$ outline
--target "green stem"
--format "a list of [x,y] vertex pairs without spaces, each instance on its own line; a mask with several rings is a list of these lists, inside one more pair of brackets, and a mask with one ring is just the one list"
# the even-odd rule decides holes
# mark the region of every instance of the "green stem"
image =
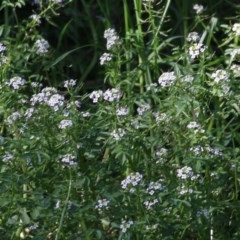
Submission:
[[[127,0],[123,0],[124,16],[125,33],[125,37],[126,55],[126,67],[127,79],[130,79],[130,75],[129,74],[131,70],[130,62],[131,56],[131,52],[130,35],[130,28],[129,24],[130,24],[129,14],[129,10],[127,2]],[[131,87],[132,86],[128,85],[128,90],[127,88],[128,96],[132,95],[131,94]]]
[[[140,0],[134,0],[135,14],[136,21],[137,25],[137,33],[136,35],[138,43],[138,49],[137,49],[139,54],[138,55],[138,59],[139,65],[142,69],[143,63],[143,57],[144,43],[142,27],[141,21],[142,5],[142,1]],[[139,83],[140,93],[143,93],[144,89],[143,88],[144,80],[142,72],[142,70],[139,70]]]
[[69,171],[70,175],[68,190],[67,195],[65,202],[65,204],[62,211],[60,220],[59,225],[57,231],[57,235],[56,233],[55,240],[61,239],[58,237],[60,237],[60,233],[62,228],[63,223],[67,208],[70,197],[71,190],[72,184],[71,174],[71,170]]

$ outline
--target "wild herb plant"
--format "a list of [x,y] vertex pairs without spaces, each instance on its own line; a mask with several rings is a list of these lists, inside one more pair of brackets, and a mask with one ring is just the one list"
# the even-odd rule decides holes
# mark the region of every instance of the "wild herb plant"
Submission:
[[[8,21],[1,27],[0,59],[1,83],[0,112],[1,116],[0,161],[1,172],[0,179],[0,234],[3,239],[152,239],[170,240],[175,239],[239,239],[239,140],[240,90],[238,84],[240,75],[239,48],[240,23],[235,20],[231,23],[210,15],[206,6],[192,4],[192,23],[187,24],[183,35],[171,34],[175,22],[171,19],[172,1],[134,0],[133,5],[123,0],[124,30],[120,31],[108,23],[102,37],[106,43],[105,50],[99,58],[99,63],[105,71],[104,88],[95,87],[92,92],[83,92],[81,77],[75,79],[68,75],[64,81],[50,78],[57,76],[65,77],[63,72],[58,72],[57,64],[67,56],[68,52],[54,60],[54,49],[42,35],[38,27],[42,19],[49,20],[71,2],[65,1],[35,1],[39,6],[39,12],[29,18],[19,20],[15,9],[25,6],[24,0],[13,4],[9,1],[3,1],[1,8],[8,14],[11,9],[14,20]],[[106,7],[98,1],[99,6],[105,14]]]

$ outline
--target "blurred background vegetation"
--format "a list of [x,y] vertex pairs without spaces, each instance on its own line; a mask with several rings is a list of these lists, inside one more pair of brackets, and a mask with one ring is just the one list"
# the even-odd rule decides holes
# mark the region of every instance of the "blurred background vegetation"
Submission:
[[[114,1],[110,0],[74,0],[61,7],[55,13],[53,10],[51,18],[43,19],[37,30],[44,38],[48,40],[52,48],[54,57],[50,58],[60,60],[56,62],[49,62],[49,66],[54,66],[54,72],[50,68],[45,70],[52,84],[57,84],[69,78],[73,78],[77,79],[82,83],[84,83],[85,89],[90,90],[101,87],[104,79],[104,68],[99,65],[99,57],[106,51],[103,35],[104,30],[109,27],[115,28],[121,37],[124,37],[125,32],[124,25],[124,19],[123,0]],[[176,0],[171,0],[168,14],[170,25],[165,24],[166,30],[174,21],[175,27],[169,31],[171,36],[179,36],[182,38],[176,38],[177,43],[181,46],[188,31],[192,28],[193,18],[197,18],[191,6],[196,3],[204,5],[206,15],[211,13],[214,20],[230,24],[235,20],[228,16],[240,16],[240,4],[238,0],[206,0],[198,1],[186,0],[182,1]],[[10,29],[22,24],[32,14],[41,12],[41,7],[47,2],[34,0],[21,1],[3,0],[0,12],[0,22],[1,26],[0,33],[0,38],[7,37],[17,38],[18,30]],[[132,0],[126,0],[130,13],[134,14],[134,4]],[[37,60],[32,66],[32,74],[36,74],[43,70],[38,68]],[[209,45],[217,50],[218,39],[214,39]],[[131,18],[129,21],[134,30],[136,24]],[[20,1],[20,7],[13,8],[11,4],[15,4]],[[206,17],[206,26],[209,25],[209,18]],[[166,0],[161,0],[160,4],[164,2]]]

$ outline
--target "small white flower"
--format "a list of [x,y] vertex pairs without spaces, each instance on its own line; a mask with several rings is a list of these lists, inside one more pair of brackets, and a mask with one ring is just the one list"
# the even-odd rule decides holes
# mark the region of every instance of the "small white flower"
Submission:
[[187,126],[187,128],[192,129],[196,129],[200,127],[200,126],[201,125],[196,122],[190,122]]
[[158,204],[158,199],[154,199],[153,201],[145,201],[144,204],[147,209],[150,210],[154,204],[155,205],[157,202]]
[[55,209],[59,209],[60,207],[60,200],[58,200],[55,205]]
[[123,189],[130,188],[131,190],[131,188],[136,186],[141,183],[143,176],[138,172],[134,173],[130,173],[125,179],[121,181],[121,184]]
[[232,32],[233,30],[236,34],[236,36],[240,36],[240,23],[235,23],[232,28]]
[[40,16],[39,16],[36,14],[32,14],[32,16],[31,14],[29,18],[36,22],[37,25],[40,25],[41,23],[41,21]]
[[236,77],[240,77],[240,65],[234,64],[233,64],[230,69],[232,70],[234,76]]
[[142,116],[140,115],[142,115],[147,111],[151,109],[151,105],[146,103],[144,104],[143,104],[137,108],[138,115]]
[[192,47],[191,45],[189,49],[189,54],[192,59],[195,59],[196,58],[207,49],[206,48],[202,43],[194,43],[193,45],[192,43]]
[[42,84],[38,82],[31,82],[31,86],[34,88],[38,88],[42,87]]
[[204,133],[205,131],[206,130],[202,129],[201,125],[198,123],[194,121],[192,122],[190,122],[187,126],[188,129],[192,129],[194,132],[195,133]]
[[0,42],[0,53],[2,53],[6,50],[6,46],[4,44]]
[[231,56],[234,60],[235,57],[240,55],[240,48],[236,49],[233,49],[231,52]]
[[194,180],[198,178],[199,178],[199,174],[196,175],[195,176],[191,167],[186,166],[177,170],[177,177],[178,177],[184,180],[187,179]]
[[6,81],[6,85],[10,86],[14,88],[16,90],[18,89],[26,83],[25,79],[24,79],[20,77],[17,76],[12,78],[7,82]]
[[147,91],[151,91],[155,92],[155,93],[159,91],[160,90],[156,87],[158,87],[157,83],[152,83],[148,85],[147,84],[146,89]]
[[187,75],[182,78],[182,82],[189,83],[191,83],[194,79],[195,78],[191,75]]
[[101,90],[95,90],[97,91],[93,91],[89,96],[89,98],[93,100],[93,103],[97,103],[100,97],[101,98],[103,95],[103,91]]
[[168,87],[174,84],[174,83],[176,79],[175,73],[173,72],[165,72],[163,73],[162,73],[158,80],[159,85],[163,87]]
[[100,58],[100,65],[104,65],[106,62],[110,62],[112,59],[113,55],[109,53],[104,53]]
[[98,209],[100,212],[103,208],[104,209],[108,210],[109,209],[109,205],[110,201],[106,199],[100,199],[99,201],[98,199],[96,206],[95,204],[95,209]]
[[212,72],[211,78],[215,81],[213,82],[218,83],[223,80],[227,80],[229,76],[227,72],[224,70],[219,70],[215,71],[213,74]]
[[129,220],[130,221],[122,220],[121,225],[120,223],[120,228],[123,233],[126,233],[127,232],[127,228],[128,229],[133,225],[133,221]]
[[129,113],[129,109],[126,107],[119,107],[116,111],[117,116],[124,116],[128,114]]
[[7,154],[2,157],[2,161],[6,163],[14,159],[14,156],[13,155],[8,153],[9,154]]
[[177,170],[177,177],[182,178],[180,179],[184,179],[191,178],[193,176],[193,172],[191,167],[185,166],[182,168]]
[[199,34],[196,32],[190,32],[187,37],[186,40],[189,42],[198,42],[200,38]]
[[126,131],[124,129],[120,128],[113,130],[110,135],[117,141],[119,141],[126,133]]
[[119,38],[116,33],[115,29],[114,29],[108,28],[110,29],[106,29],[104,32],[104,37],[107,41],[107,43],[106,47],[108,50],[112,48],[114,46],[119,44],[120,42]]
[[65,129],[72,126],[73,124],[71,120],[62,120],[59,125],[58,127],[61,129]]
[[64,81],[64,87],[66,88],[70,88],[75,86],[76,84],[76,80],[72,79]]
[[10,126],[11,125],[22,116],[21,115],[19,112],[14,112],[7,118],[7,122]]
[[56,111],[60,109],[58,108],[64,104],[64,97],[61,95],[59,94],[55,94],[51,96],[46,103]]
[[154,116],[157,123],[164,122],[168,120],[169,120],[169,118],[166,113],[154,112],[156,113],[153,113]]
[[201,14],[202,13],[204,9],[203,5],[195,4],[193,6],[193,11],[194,9],[197,14]]
[[50,46],[47,40],[43,39],[39,39],[34,43],[34,47],[36,50],[37,54],[43,54],[48,52],[50,47]]
[[90,112],[86,112],[88,111],[84,112],[81,112],[82,116],[82,117],[86,118],[91,116]]
[[122,94],[120,90],[115,88],[111,88],[113,89],[107,89],[103,94],[104,101],[105,100],[111,102],[113,102],[115,100],[119,100],[121,98]]
[[31,107],[32,108],[28,108],[25,112],[24,115],[26,118],[27,119],[31,118],[31,117],[35,111],[35,108]]
[[187,188],[187,187],[183,185],[184,186],[181,186],[180,190],[180,194],[183,195],[187,194],[188,193],[193,193],[193,189],[189,188]]
[[66,155],[62,156],[61,161],[63,163],[66,165],[73,166],[77,165],[76,161],[76,157],[74,155],[70,154],[64,154]]

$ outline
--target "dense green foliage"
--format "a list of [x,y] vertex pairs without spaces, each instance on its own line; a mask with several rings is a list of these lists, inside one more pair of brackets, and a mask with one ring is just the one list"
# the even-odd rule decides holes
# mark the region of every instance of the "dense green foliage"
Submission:
[[103,0],[53,0],[49,1],[3,0],[0,6],[0,80],[0,233],[1,239],[34,239],[39,240],[104,239],[171,240],[175,239],[190,240],[238,240],[240,236],[240,136],[239,132],[240,100],[240,49],[239,45],[240,27],[240,6],[238,1],[201,1],[197,2],[172,0],[125,0],[121,1]]

